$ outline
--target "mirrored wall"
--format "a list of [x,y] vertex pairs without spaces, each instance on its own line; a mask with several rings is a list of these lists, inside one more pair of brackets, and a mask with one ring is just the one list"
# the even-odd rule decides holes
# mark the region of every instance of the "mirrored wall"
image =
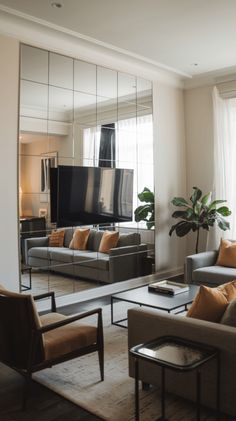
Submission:
[[[21,45],[19,140],[19,213],[21,240],[21,291],[30,287],[33,294],[53,290],[60,296],[150,273],[150,258],[153,254],[154,244],[154,229],[147,229],[146,222],[134,222],[134,210],[141,204],[137,196],[146,187],[154,192],[153,159],[152,93],[152,83],[147,80],[128,74],[26,45]],[[100,247],[104,230],[114,235],[108,235],[111,247],[108,251]],[[75,232],[78,227],[83,228],[84,244],[78,246]]]

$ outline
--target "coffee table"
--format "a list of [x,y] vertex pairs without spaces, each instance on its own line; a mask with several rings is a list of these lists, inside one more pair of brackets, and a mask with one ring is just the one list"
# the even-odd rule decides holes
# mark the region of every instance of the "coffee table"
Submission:
[[154,292],[148,291],[148,285],[136,288],[112,295],[111,298],[111,324],[122,327],[127,328],[127,326],[121,323],[127,321],[127,316],[124,318],[118,320],[114,320],[114,303],[120,301],[131,303],[136,305],[148,307],[170,312],[180,313],[187,310],[187,305],[193,302],[197,292],[198,292],[199,286],[195,285],[189,285],[189,291],[185,292],[172,296]]

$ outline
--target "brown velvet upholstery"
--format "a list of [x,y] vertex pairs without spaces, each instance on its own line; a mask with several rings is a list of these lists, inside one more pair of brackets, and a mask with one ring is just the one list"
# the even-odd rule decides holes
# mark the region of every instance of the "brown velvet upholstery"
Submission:
[[[97,309],[72,316],[65,316],[56,312],[55,298],[53,292],[42,294],[33,298],[31,295],[15,293],[4,289],[0,284],[0,361],[5,364],[15,369],[25,376],[26,380],[26,387],[23,402],[23,407],[25,407],[28,385],[32,373],[54,365],[64,361],[96,351],[98,352],[101,377],[102,381],[104,378],[104,357],[103,342],[102,309]],[[52,309],[52,313],[39,317],[34,301],[46,297],[51,297]],[[97,326],[82,323],[78,321],[95,314],[97,315]]]

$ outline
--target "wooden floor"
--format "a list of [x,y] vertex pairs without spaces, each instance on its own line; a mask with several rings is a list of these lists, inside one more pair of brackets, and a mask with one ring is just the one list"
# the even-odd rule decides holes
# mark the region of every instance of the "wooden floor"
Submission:
[[[93,415],[55,393],[35,382],[32,382],[32,386],[29,395],[26,412],[21,411],[21,402],[24,380],[21,375],[12,370],[7,367],[0,364],[0,421],[78,421],[100,421],[100,418]],[[90,301],[79,306],[77,304],[60,309],[60,312],[68,315],[78,312],[105,305],[110,303],[110,296],[103,299]]]

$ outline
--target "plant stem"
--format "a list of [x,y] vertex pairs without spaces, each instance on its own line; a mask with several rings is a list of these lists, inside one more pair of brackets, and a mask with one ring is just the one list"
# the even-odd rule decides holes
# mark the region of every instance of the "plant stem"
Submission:
[[198,252],[199,240],[199,233],[200,231],[198,227],[197,232],[196,247],[195,251],[197,255]]

